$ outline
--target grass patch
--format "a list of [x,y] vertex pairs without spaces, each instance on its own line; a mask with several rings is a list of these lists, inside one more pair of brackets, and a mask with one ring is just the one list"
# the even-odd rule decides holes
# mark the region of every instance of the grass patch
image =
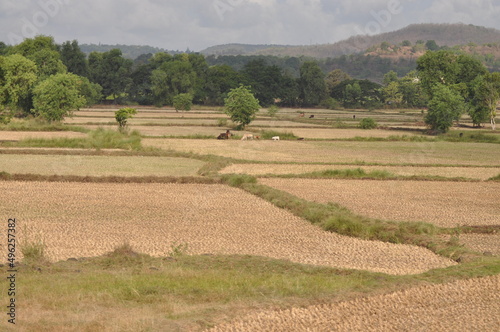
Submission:
[[487,143],[500,143],[500,135],[489,135],[478,131],[464,132],[461,133],[457,131],[453,131],[446,134],[438,136],[438,139],[449,142],[464,142]]
[[[23,309],[30,312],[18,324],[21,329],[31,326],[33,330],[39,330],[43,324],[45,330],[97,330],[174,331],[201,331],[225,320],[232,320],[252,310],[281,309],[345,301],[367,296],[383,294],[418,286],[493,275],[500,273],[499,258],[492,257],[443,269],[436,269],[420,275],[400,276],[298,264],[285,261],[260,257],[233,255],[229,256],[217,255],[162,257],[155,258],[137,253],[130,246],[126,245],[100,257],[60,262],[43,267],[43,274],[26,266],[19,267],[20,278],[17,283],[23,294],[29,294],[29,301],[23,298]],[[7,290],[4,282],[0,287],[2,292]],[[0,271],[6,274],[4,266]]]
[[497,175],[488,179],[488,181],[500,181],[500,174]]
[[0,124],[0,131],[39,131],[50,132],[69,131],[87,133],[91,130],[80,126],[76,126],[59,123],[49,123],[43,120],[35,118],[37,119],[16,120],[12,121],[8,124],[4,125]]
[[87,138],[63,138],[43,139],[31,138],[22,140],[16,143],[13,143],[9,146],[20,147],[53,148],[69,148],[92,149],[114,149],[139,150],[142,148],[141,143],[141,136],[136,130],[129,134],[125,134],[112,130],[107,130],[100,128],[90,132]]
[[272,137],[279,136],[281,141],[282,140],[295,140],[299,138],[296,136],[291,132],[283,132],[272,130],[261,130],[259,134],[262,140],[263,139],[272,139]]

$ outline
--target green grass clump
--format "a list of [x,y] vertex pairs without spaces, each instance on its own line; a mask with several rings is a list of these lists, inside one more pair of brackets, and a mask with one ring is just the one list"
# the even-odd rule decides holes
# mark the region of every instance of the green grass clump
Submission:
[[290,132],[282,132],[271,130],[261,130],[260,133],[261,139],[272,139],[272,137],[279,136],[281,141],[282,140],[295,140],[299,138],[292,133]]
[[490,181],[500,181],[500,174],[499,174],[495,176],[490,178],[490,179],[487,180]]

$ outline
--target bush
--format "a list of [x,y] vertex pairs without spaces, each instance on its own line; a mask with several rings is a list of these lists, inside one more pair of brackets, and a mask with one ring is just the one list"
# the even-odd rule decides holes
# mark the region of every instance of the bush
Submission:
[[321,106],[325,108],[331,110],[338,109],[342,106],[341,105],[336,99],[330,97],[326,99],[321,102]]
[[190,111],[192,107],[193,96],[191,94],[187,93],[183,93],[177,95],[173,97],[173,105],[176,110],[177,111],[181,110],[186,111]]
[[360,128],[365,129],[373,129],[377,127],[377,123],[371,118],[365,118],[360,121]]
[[137,113],[136,109],[130,108],[123,108],[115,112],[115,118],[119,125],[119,130],[123,132],[126,128],[128,119],[130,118]]

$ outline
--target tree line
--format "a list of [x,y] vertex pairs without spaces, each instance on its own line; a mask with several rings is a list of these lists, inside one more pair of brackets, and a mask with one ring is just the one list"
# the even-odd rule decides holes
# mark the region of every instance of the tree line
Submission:
[[[490,74],[482,63],[473,57],[448,50],[430,51],[416,61],[416,69],[400,77],[400,73],[393,71],[386,72],[382,84],[371,81],[355,79],[340,69],[324,72],[324,62],[295,58],[280,59],[288,65],[284,68],[261,57],[249,58],[246,63],[242,58],[233,57],[239,64],[239,69],[226,63],[213,64],[218,59],[195,53],[168,54],[162,53],[141,55],[133,61],[124,57],[118,48],[105,52],[93,52],[86,56],[80,48],[77,41],[66,42],[58,46],[51,36],[37,36],[14,46],[0,45],[0,104],[1,120],[5,122],[10,116],[40,116],[50,121],[59,121],[74,110],[87,105],[104,102],[162,106],[173,105],[181,109],[188,109],[192,103],[206,105],[223,105],[231,91],[245,85],[262,106],[314,107],[319,106],[329,108],[430,107],[426,119],[434,130],[447,131],[450,121],[455,121],[467,111],[476,126],[489,120],[494,125],[500,74]],[[349,61],[345,56],[337,61]]]

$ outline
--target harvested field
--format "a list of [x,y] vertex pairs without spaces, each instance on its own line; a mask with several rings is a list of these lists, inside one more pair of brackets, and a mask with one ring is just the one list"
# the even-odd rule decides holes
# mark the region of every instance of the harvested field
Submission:
[[91,156],[69,155],[30,155],[26,154],[12,155],[3,155],[0,159],[0,172],[2,171],[13,174],[69,175],[90,176],[195,176],[197,172],[205,163],[197,160],[182,158],[131,156]]
[[500,256],[500,234],[461,234],[459,237],[459,242],[469,248],[476,251],[483,253],[490,253],[494,255]]
[[454,177],[461,177],[474,179],[485,180],[500,174],[500,167],[496,168],[472,167],[426,167],[404,166],[376,166],[342,165],[305,165],[283,164],[233,164],[220,171],[221,174],[247,174],[256,176],[270,174],[298,174],[329,170],[354,169],[361,168],[367,172],[376,171],[386,171],[392,174],[403,176],[431,176]]
[[[128,125],[146,125],[144,124],[170,125],[176,126],[177,125],[198,125],[200,126],[205,125],[216,126],[218,122],[216,119],[208,119],[186,118],[174,118],[156,119],[138,118],[134,117],[134,118],[128,120]],[[69,118],[65,120],[65,123],[70,124],[100,123],[106,124],[109,123],[116,123],[115,118],[89,117],[75,117],[71,119]]]
[[65,131],[59,132],[36,132],[30,131],[26,132],[18,131],[0,131],[0,141],[17,141],[30,138],[40,138],[44,139],[59,138],[83,138],[87,137],[87,134],[78,132]]
[[21,242],[28,234],[24,234],[23,227],[27,226],[30,234],[40,235],[47,246],[47,256],[53,261],[76,257],[101,255],[126,242],[140,252],[152,255],[166,255],[171,251],[172,245],[183,243],[188,244],[188,254],[247,254],[289,260],[294,262],[396,274],[416,274],[431,269],[450,266],[456,263],[420,247],[361,240],[326,232],[308,222],[243,191],[222,185],[178,184],[95,184],[30,182],[0,182],[0,190],[4,197],[0,203],[0,208],[6,216],[14,216],[18,220]]
[[493,276],[444,284],[424,286],[410,289],[391,294],[358,299],[329,305],[315,306],[304,308],[294,308],[282,311],[271,311],[254,314],[232,323],[223,324],[209,330],[211,332],[242,331],[447,331],[451,332],[460,331],[497,331],[500,324],[500,276]]
[[[214,139],[221,133],[226,131],[228,129],[219,127],[187,126],[148,126],[133,125],[129,126],[130,130],[137,130],[141,135],[146,136],[158,137],[167,136],[188,136],[202,135],[207,136],[214,136]],[[86,125],[85,128],[91,129],[104,128],[114,130],[118,128],[115,126],[106,126]]]
[[340,180],[282,179],[269,179],[260,179],[261,183],[293,194],[304,199],[323,203],[334,202],[346,207],[356,213],[370,217],[398,221],[422,221],[445,227],[455,227],[459,225],[500,225],[500,208],[499,201],[500,183],[448,182],[420,181],[384,181],[362,180]]
[[[191,118],[195,119],[212,118],[218,119],[219,118],[228,118],[227,114],[221,113],[216,113],[214,112],[210,113],[204,112],[206,113],[179,112],[164,110],[149,110],[137,109],[137,113],[133,118],[166,118],[170,119],[181,118]],[[110,111],[97,110],[95,111],[85,110],[74,112],[74,117],[108,117],[111,121],[115,121],[115,116],[114,112],[118,110],[118,109]]]
[[246,160],[315,163],[346,163],[357,164],[361,162],[370,163],[439,165],[453,165],[500,166],[500,151],[495,144],[477,143],[460,144],[445,142],[367,142],[345,141],[329,142],[307,141],[281,141],[277,142],[266,140],[248,142],[236,140],[221,141],[213,140],[179,140],[143,139],[143,145],[186,152],[193,152],[201,154],[211,154]]
[[[291,131],[294,135],[298,137],[302,137],[308,139],[348,139],[357,137],[361,137],[386,138],[392,136],[404,136],[402,135],[413,136],[417,135],[420,133],[407,131],[385,130],[374,130],[352,129],[334,129],[330,128],[326,129],[318,128],[311,129],[305,128],[292,128],[284,131]],[[276,127],[278,128],[270,128],[270,130],[282,131],[285,129]]]

